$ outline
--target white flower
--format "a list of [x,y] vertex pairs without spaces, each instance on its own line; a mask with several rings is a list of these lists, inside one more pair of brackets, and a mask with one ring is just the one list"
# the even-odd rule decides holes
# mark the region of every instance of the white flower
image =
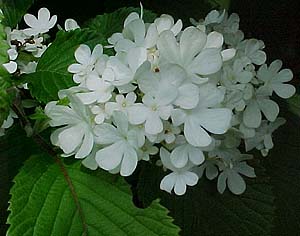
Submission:
[[77,95],[84,104],[91,104],[96,102],[100,103],[104,103],[108,101],[112,96],[112,92],[114,89],[114,87],[110,82],[106,81],[102,78],[94,71],[89,74],[85,82],[85,86],[89,91],[87,92],[77,93]]
[[66,156],[69,156],[75,154],[75,158],[84,158],[89,155],[92,150],[94,143],[94,138],[92,130],[92,125],[90,122],[90,115],[87,107],[82,104],[80,100],[74,96],[71,95],[67,97],[70,101],[70,104],[67,106],[59,105],[54,101],[48,103],[45,108],[45,114],[51,119],[49,123],[51,127],[61,126],[65,126],[54,131],[51,135],[51,141],[53,145],[58,146],[63,150]]
[[253,39],[247,39],[249,40],[244,40],[243,42],[239,44],[238,49],[239,49],[239,53],[251,60],[253,64],[260,65],[264,64],[266,60],[266,53],[263,51],[262,50],[265,46],[263,42],[264,41]]
[[71,31],[77,29],[79,29],[80,28],[76,21],[73,19],[66,19],[65,22],[64,26],[66,31]]
[[175,24],[174,22],[174,18],[171,16],[167,14],[162,14],[160,17],[155,19],[154,22],[155,25],[157,29],[158,34],[162,33],[163,31],[168,30],[172,31],[175,36],[178,35],[181,30],[183,26],[182,21],[179,19]]
[[100,70],[96,67],[100,67],[101,69],[108,59],[108,56],[103,54],[103,48],[101,44],[96,45],[92,52],[89,46],[82,44],[76,49],[75,54],[75,58],[78,63],[71,64],[68,68],[68,71],[74,74],[73,79],[75,83],[79,83],[84,86],[87,76],[95,70],[97,72]]
[[148,141],[146,141],[144,145],[139,149],[138,150],[138,159],[141,160],[149,161],[150,159],[150,155],[154,155],[158,153],[159,149],[151,143]]
[[269,121],[274,121],[278,115],[279,113],[279,107],[276,102],[270,100],[268,96],[266,96],[265,92],[262,86],[256,92],[253,98],[249,100],[243,114],[243,121],[245,125],[251,128],[258,128],[261,123],[262,118],[261,111]]
[[143,146],[144,142],[138,138],[136,131],[132,129],[130,129],[126,115],[119,111],[115,111],[113,115],[114,123],[116,127],[107,123],[99,125],[95,127],[96,141],[97,143],[109,146],[103,148],[96,152],[96,161],[102,169],[115,172],[114,170],[120,171],[121,176],[128,176],[132,174],[135,169],[137,165],[138,160],[137,149]]
[[171,104],[170,106],[170,101],[166,100],[162,100],[154,98],[150,95],[145,95],[142,100],[144,104],[136,104],[132,106],[128,109],[128,116],[130,123],[136,125],[145,123],[145,129],[146,133],[153,135],[157,134],[163,131],[163,124],[162,120],[167,120],[170,116],[173,108]]
[[157,99],[166,101],[167,99],[171,103],[185,109],[191,109],[197,106],[199,99],[199,91],[198,87],[187,80],[187,75],[184,69],[178,65],[174,64],[165,64],[160,67],[159,72],[155,72],[151,71],[150,67],[150,63],[144,63],[138,71],[136,77],[139,87],[141,91],[148,95],[151,95]]
[[108,114],[112,115],[113,111],[121,111],[127,115],[127,111],[135,102],[137,98],[136,94],[134,92],[130,92],[124,98],[124,95],[120,94],[116,95],[116,99],[115,97],[116,102],[108,102],[105,104],[105,108]]
[[[220,70],[222,63],[222,58],[219,47],[220,43],[219,38],[212,37],[208,39],[207,35],[200,30],[195,27],[188,27],[182,32],[179,43],[172,32],[167,30],[162,33],[159,37],[157,44],[158,49],[160,53],[160,62],[165,62],[174,63],[179,65],[183,67],[192,81],[196,83],[200,83],[208,80],[205,76],[212,74]],[[206,44],[209,48],[204,48]]]
[[215,179],[218,175],[219,173],[218,168],[219,160],[216,158],[207,158],[204,163],[200,166],[193,169],[195,172],[199,177],[200,179],[203,175],[205,171],[206,178],[210,180],[211,180]]
[[110,113],[109,115],[105,108],[103,104],[97,104],[99,105],[94,105],[91,107],[91,111],[95,116],[94,120],[96,124],[101,124],[106,120],[104,119],[109,119],[110,117]]
[[165,167],[172,171],[173,172],[169,174],[164,177],[161,181],[160,185],[160,189],[164,190],[170,193],[174,189],[175,194],[178,195],[183,195],[186,191],[186,186],[193,186],[197,184],[199,178],[198,177],[195,173],[190,171],[191,167],[193,167],[193,165],[189,163],[189,164],[182,168],[176,168],[171,162],[170,158],[170,154],[166,149],[162,148],[160,150],[160,154],[161,160],[164,166]]
[[24,30],[23,32],[29,36],[34,35],[34,36],[39,34],[48,32],[50,29],[54,27],[57,21],[57,16],[55,15],[50,18],[50,13],[48,9],[46,8],[41,8],[38,12],[38,18],[31,14],[27,14],[24,16],[24,20],[25,22],[30,28]]
[[246,189],[246,184],[244,180],[241,176],[240,174],[253,178],[256,177],[255,173],[253,168],[248,165],[245,161],[238,160],[230,163],[228,166],[224,165],[221,170],[223,172],[219,175],[218,180],[217,187],[219,192],[222,193],[225,191],[227,185],[230,191],[235,194],[242,194]]
[[273,148],[274,145],[272,139],[272,133],[282,125],[285,123],[285,119],[281,118],[277,118],[274,122],[262,121],[261,126],[256,129],[255,136],[250,138],[245,138],[245,143],[246,151],[250,151],[254,148],[258,148],[256,149],[261,150],[262,155],[265,156],[268,154],[269,150]]
[[177,168],[182,168],[187,165],[188,162],[190,162],[194,164],[195,165],[199,165],[203,163],[205,159],[204,155],[201,149],[197,147],[195,147],[187,143],[176,147],[171,153],[171,154],[170,158],[173,165]]
[[219,104],[223,100],[224,96],[222,92],[212,85],[209,84],[205,86],[203,84],[200,88],[200,97],[198,106],[194,109],[190,110],[175,109],[172,113],[171,117],[174,125],[179,125],[184,123],[184,134],[187,141],[192,145],[196,147],[201,147],[208,146],[212,141],[212,137],[206,132],[208,131],[215,134],[222,134],[226,132],[230,127],[230,123],[232,115],[231,110],[224,108],[211,108]]
[[264,83],[264,88],[268,90],[270,94],[271,95],[273,91],[279,96],[286,99],[287,98],[291,97],[296,91],[295,87],[294,86],[289,84],[285,84],[285,82],[292,80],[293,76],[292,70],[288,69],[284,69],[280,71],[279,70],[281,69],[282,65],[282,61],[278,60],[276,60],[271,63],[269,67],[265,64],[260,67],[257,73],[257,77],[262,80],[265,84]]

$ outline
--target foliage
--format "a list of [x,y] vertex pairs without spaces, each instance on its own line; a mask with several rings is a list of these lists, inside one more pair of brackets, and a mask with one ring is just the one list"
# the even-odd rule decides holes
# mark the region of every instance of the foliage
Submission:
[[[79,235],[110,235],[114,236],[127,235],[158,235],[164,235],[169,236],[178,235],[178,228],[172,224],[172,219],[167,216],[167,210],[161,206],[155,201],[148,209],[144,210],[136,208],[131,201],[131,197],[130,192],[124,181],[109,174],[100,171],[96,174],[85,173],[80,170],[80,166],[79,162],[67,165],[62,164],[58,165],[59,159],[55,163],[48,155],[37,155],[32,157],[26,163],[14,180],[15,183],[11,191],[12,196],[9,209],[11,212],[7,221],[11,225],[8,231],[8,235],[16,236],[23,235]],[[66,177],[69,176],[70,180]]]

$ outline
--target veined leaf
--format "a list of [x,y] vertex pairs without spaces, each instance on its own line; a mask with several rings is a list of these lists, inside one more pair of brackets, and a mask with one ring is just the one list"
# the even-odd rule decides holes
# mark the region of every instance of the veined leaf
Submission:
[[34,154],[41,153],[40,148],[35,144],[31,138],[26,137],[26,133],[21,128],[19,125],[15,125],[5,132],[5,136],[0,137],[0,201],[0,235],[5,235],[7,227],[5,224],[8,214],[6,210],[8,206],[9,196],[9,191],[12,185],[12,181],[18,171],[22,166],[24,161],[28,159],[30,155]]
[[[169,236],[178,235],[179,228],[172,224],[172,219],[166,214],[169,212],[156,201],[152,203],[150,207],[144,210],[136,208],[132,203],[129,189],[121,178],[114,176],[102,171],[94,175],[85,173],[80,170],[80,165],[77,161],[75,164],[58,166],[50,157],[40,155],[31,157],[26,163],[14,180],[15,183],[11,191],[12,196],[9,209],[11,212],[8,219],[8,223],[11,224],[8,231],[8,235],[13,236],[27,235],[34,236],[40,235],[45,236],[69,235],[76,236],[86,235],[135,236],[140,235],[155,236]],[[70,181],[66,182],[66,174],[70,177]],[[72,181],[72,188],[69,182]]]
[[35,0],[3,0],[0,4],[0,8],[1,8],[5,17],[3,24],[12,28],[15,28],[16,26],[20,21],[23,16],[27,11],[32,4],[33,4]]

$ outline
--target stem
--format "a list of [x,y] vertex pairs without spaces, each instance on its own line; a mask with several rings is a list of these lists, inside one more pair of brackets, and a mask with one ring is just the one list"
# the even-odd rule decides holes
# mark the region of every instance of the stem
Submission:
[[20,120],[21,125],[26,132],[27,136],[31,136],[36,143],[50,156],[52,157],[55,162],[59,167],[66,181],[71,193],[73,199],[78,210],[80,219],[82,224],[83,230],[82,236],[87,236],[88,231],[85,217],[81,206],[74,186],[70,177],[63,163],[60,159],[57,154],[53,149],[51,145],[50,146],[41,135],[37,133],[35,133],[32,127],[31,123],[27,117],[21,105],[21,101],[17,95],[17,98],[13,104],[12,107],[13,111],[16,113]]

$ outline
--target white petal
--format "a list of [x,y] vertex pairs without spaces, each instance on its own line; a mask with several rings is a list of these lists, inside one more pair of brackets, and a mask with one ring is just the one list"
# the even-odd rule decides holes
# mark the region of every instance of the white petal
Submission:
[[127,55],[127,59],[129,66],[132,71],[132,72],[136,72],[136,71],[140,65],[142,65],[147,59],[147,52],[145,48],[141,47],[138,47],[130,49]]
[[158,32],[156,26],[153,24],[151,24],[148,29],[147,32],[145,39],[145,45],[147,49],[151,48],[155,46],[158,38]]
[[229,60],[233,58],[236,54],[236,49],[232,48],[228,49],[226,49],[221,51],[222,58],[224,62]]
[[215,31],[214,31],[210,33],[209,33],[207,37],[207,42],[206,40],[205,48],[221,48],[223,44],[224,40],[223,36],[222,34]]
[[228,187],[232,193],[237,194],[242,194],[246,189],[246,185],[244,180],[239,174],[234,171],[229,171],[228,175],[228,179],[227,181]]
[[69,31],[74,30],[80,28],[76,21],[73,19],[66,19],[64,26],[66,31]]
[[71,73],[78,73],[82,71],[83,69],[82,65],[80,64],[72,64],[68,67],[68,71]]
[[259,102],[258,103],[259,107],[263,113],[269,121],[275,121],[279,113],[279,107],[276,102],[273,101],[269,99],[261,99],[257,101]]
[[175,169],[172,163],[171,162],[170,158],[170,154],[165,148],[161,147],[160,150],[160,156],[163,166],[167,168],[168,169],[175,171]]
[[207,146],[211,143],[212,139],[211,138],[205,130],[197,123],[196,122],[189,119],[184,125],[184,133],[185,137],[190,144],[197,147],[202,147]]
[[148,115],[147,119],[146,117],[145,127],[145,131],[150,134],[157,134],[163,131],[163,124],[158,114],[154,112],[149,112]]
[[90,46],[88,46],[84,44],[80,45],[76,50],[75,53],[75,57],[78,62],[82,64],[88,64],[90,60],[91,55],[91,51],[89,47]]
[[176,174],[174,173],[170,173],[172,174],[169,174],[162,179],[160,185],[160,189],[168,192],[171,193],[171,192],[174,187],[176,179]]
[[182,67],[177,64],[173,64],[170,63],[163,65],[160,68],[160,73],[161,81],[169,83],[177,87],[182,84],[187,77],[187,75],[185,71]]
[[142,104],[134,104],[134,105],[130,107],[127,109],[128,115],[128,119],[130,123],[135,125],[144,123],[146,121],[148,113],[149,113],[149,109]]
[[65,153],[67,154],[73,152],[82,142],[82,141],[84,134],[84,130],[82,126],[78,125],[77,126],[73,126],[61,132],[58,136],[60,146],[64,152]]
[[40,10],[39,8],[38,15],[38,21],[42,23],[43,25],[47,24],[48,20],[49,22],[50,17],[50,13],[48,9],[46,8],[41,8]]
[[46,29],[42,32],[44,33],[48,32],[48,30],[54,27],[57,21],[57,16],[55,15],[53,15],[50,20],[47,24],[47,28],[44,28]]
[[231,110],[226,108],[218,108],[214,109],[202,109],[199,113],[197,117],[199,124],[209,131],[216,134],[222,134],[226,132],[230,127],[231,122],[232,114]]
[[140,18],[138,14],[139,13],[133,12],[131,13],[127,16],[127,17],[124,22],[124,28],[126,26],[131,22]]
[[94,63],[102,56],[103,52],[103,48],[101,44],[97,44],[94,48],[91,55],[91,59],[92,63]]
[[272,86],[276,94],[282,98],[286,99],[289,98],[295,94],[296,90],[294,86],[289,84],[282,84],[278,83],[278,84],[273,83]]
[[84,136],[82,144],[80,148],[77,152],[75,156],[75,158],[83,158],[89,155],[92,150],[94,143],[94,138],[92,133],[88,131],[88,132],[86,131]]
[[201,51],[200,53],[193,61],[189,66],[190,71],[201,75],[207,75],[212,74],[218,71],[219,71],[222,66],[222,58],[220,52],[216,49],[209,48]]
[[11,61],[8,63],[3,64],[3,68],[4,66],[5,68],[8,72],[12,74],[12,73],[16,72],[17,68],[17,63],[13,61]]
[[193,186],[197,184],[199,178],[195,173],[188,171],[186,172],[184,172],[183,175],[184,180],[186,184],[186,185],[191,186]]
[[124,145],[123,141],[121,141],[113,144],[100,150],[96,153],[96,161],[101,168],[105,170],[112,170],[119,166],[122,160],[124,152]]
[[97,100],[97,96],[96,92],[89,92],[85,93],[77,93],[76,95],[82,102],[83,103],[88,105],[93,103]]
[[161,55],[165,58],[170,62],[175,63],[180,62],[179,47],[179,46],[174,35],[171,31],[164,31],[160,36],[157,43],[157,46]]
[[25,14],[24,16],[24,20],[26,24],[30,27],[34,28],[38,28],[39,27],[39,23],[37,19],[34,15],[30,14]]
[[262,116],[261,117],[261,112],[258,106],[257,102],[253,101],[245,108],[243,115],[243,120],[246,126],[250,127],[251,128],[258,128],[261,122]]
[[178,88],[179,95],[178,96],[174,103],[175,105],[179,106],[184,109],[191,109],[196,107],[199,101],[199,87],[193,84],[184,84]]
[[120,172],[121,176],[128,176],[132,174],[136,168],[138,161],[137,153],[136,152],[133,148],[128,147],[126,148],[128,149],[124,150],[124,156],[121,163],[121,167]]
[[291,70],[289,69],[284,69],[280,71],[276,77],[281,82],[287,82],[291,80],[292,80],[293,76],[293,74]]
[[129,39],[133,41],[137,44],[140,45],[143,43],[145,35],[145,25],[142,19],[135,19],[125,26],[123,33],[124,37]]
[[95,126],[94,130],[95,136],[96,134],[96,139],[95,141],[100,144],[109,144],[114,143],[122,139],[120,136],[120,135],[115,127],[109,124],[104,123],[104,124],[99,125]]
[[227,175],[223,172],[219,175],[217,183],[217,188],[218,190],[221,194],[224,193],[224,192],[226,188]]
[[180,109],[175,109],[171,112],[171,116],[173,125],[178,126],[184,123],[186,119],[186,113]]
[[180,32],[183,26],[182,20],[180,18],[172,27],[170,30],[172,31],[175,36]]
[[128,120],[126,116],[123,112],[119,111],[114,111],[113,113],[113,117],[114,123],[117,127],[118,131],[123,135],[127,135],[128,129]]
[[171,152],[170,159],[173,165],[177,168],[182,168],[187,164],[188,160],[188,153],[186,147],[186,145],[182,145],[178,147],[177,147]]
[[175,181],[174,191],[176,195],[183,195],[186,191],[186,184],[184,180],[184,177],[181,175],[177,175],[176,182]]
[[193,57],[199,53],[204,46],[206,42],[206,34],[201,31],[195,27],[191,26],[191,27],[186,28],[183,32],[180,38],[180,49],[181,57],[184,61],[183,60],[184,64],[188,64],[192,62]]
[[195,147],[191,145],[188,145],[187,152],[188,150],[188,157],[191,162],[195,165],[199,165],[203,163],[205,159],[203,152],[198,148]]

